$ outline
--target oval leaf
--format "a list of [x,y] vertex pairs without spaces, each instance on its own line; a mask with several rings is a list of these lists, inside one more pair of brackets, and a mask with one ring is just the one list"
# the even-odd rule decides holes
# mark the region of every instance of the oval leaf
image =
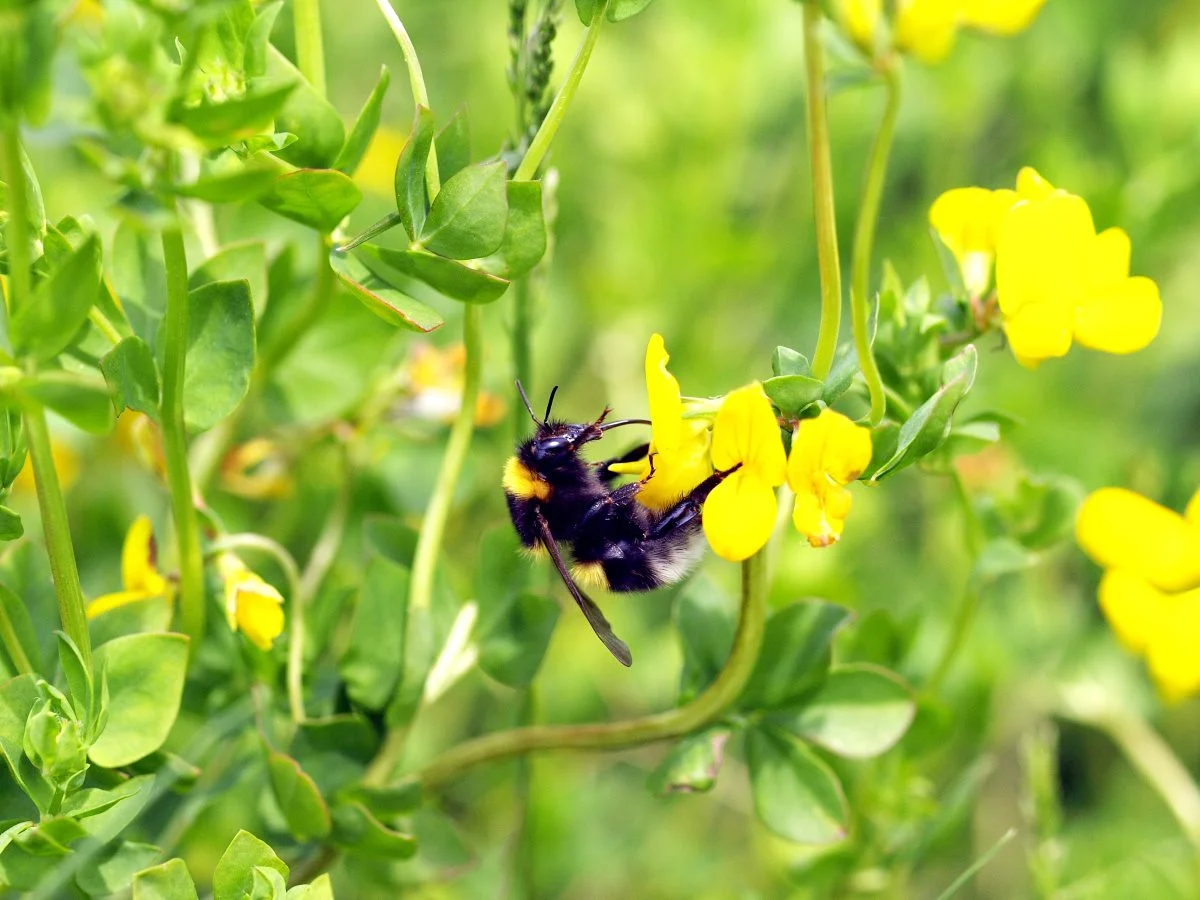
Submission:
[[806,738],[840,756],[850,758],[869,758],[884,753],[897,743],[907,730],[915,715],[916,705],[910,690],[899,677],[884,669],[867,664],[855,664],[832,668],[822,686],[805,701],[801,709],[774,720],[797,736]]
[[461,260],[485,257],[498,249],[503,239],[507,220],[506,168],[503,161],[468,166],[447,181],[435,199],[419,236],[419,243],[440,256]]
[[32,356],[39,360],[49,360],[56,356],[69,345],[79,332],[98,297],[101,280],[101,246],[96,235],[89,235],[77,249],[50,273],[17,308],[9,323],[10,337],[14,350],[19,354]]
[[235,836],[217,863],[213,875],[213,891],[215,900],[238,900],[248,895],[254,885],[254,868],[261,867],[272,869],[286,878],[289,870],[268,845],[247,831],[241,830]]
[[90,759],[98,765],[109,768],[127,765],[158,749],[166,739],[178,713],[186,668],[188,640],[184,635],[168,633],[143,633],[117,638],[100,647],[95,654],[95,669],[103,672],[109,695],[107,723],[88,753]]
[[511,687],[522,688],[529,686],[536,675],[546,651],[561,610],[559,604],[551,599],[531,593],[522,593],[515,596],[510,595],[503,604],[488,607],[488,619],[481,623],[479,642],[479,666],[483,671],[496,680]]
[[389,286],[355,257],[336,253],[330,255],[330,264],[344,287],[373,313],[393,325],[424,333],[428,333],[442,326],[445,322],[433,309]]
[[387,67],[382,66],[378,81],[368,97],[353,126],[332,167],[352,176],[359,165],[380,123],[382,103],[390,82],[390,73]]
[[723,761],[724,747],[731,733],[729,729],[718,727],[685,738],[676,744],[649,778],[649,787],[656,794],[662,796],[672,793],[687,793],[706,792],[713,787]]
[[831,662],[830,647],[834,633],[850,618],[851,612],[840,606],[816,600],[795,603],[775,612],[767,621],[762,648],[757,663],[739,704],[746,709],[775,708],[791,705],[819,684],[824,678]]
[[346,803],[335,807],[332,814],[334,826],[333,835],[334,841],[348,853],[382,859],[397,860],[411,858],[416,853],[416,840],[412,835],[392,830],[378,821],[361,803]]
[[495,256],[488,259],[487,265],[504,277],[511,280],[529,272],[543,257],[547,248],[547,232],[542,203],[542,184],[537,181],[518,182],[510,180],[507,184],[508,217],[504,235],[501,245]]
[[267,758],[268,773],[273,793],[287,822],[289,831],[299,840],[304,841],[322,838],[330,832],[331,824],[329,809],[314,782],[300,767],[297,761],[281,753],[270,751]]
[[160,387],[158,371],[153,355],[149,347],[140,337],[131,336],[124,339],[101,358],[100,367],[112,395],[112,400],[118,415],[127,408],[144,413],[157,421],[159,417]]
[[747,760],[756,815],[769,829],[785,839],[804,844],[830,844],[844,839],[847,833],[849,810],[841,785],[832,770],[802,743],[786,734],[767,727],[752,728],[747,734]]
[[763,389],[773,404],[786,416],[794,416],[806,407],[820,399],[825,389],[824,382],[805,375],[793,374],[773,377],[762,382]]
[[92,434],[106,434],[111,431],[115,421],[113,407],[108,387],[103,381],[91,376],[58,370],[48,370],[21,381],[18,388],[19,392],[52,410],[77,427]]
[[198,900],[198,892],[183,860],[176,857],[164,863],[138,872],[133,879],[133,900]]
[[339,664],[339,671],[346,685],[348,695],[355,702],[371,710],[383,709],[390,698],[403,670],[405,652],[406,617],[409,574],[408,569],[379,554],[372,554],[367,565],[352,622],[349,642]]
[[419,105],[415,111],[414,121],[408,139],[398,158],[394,178],[395,193],[398,212],[410,239],[414,239],[426,222],[427,206],[426,169],[434,133],[434,118],[431,110]]
[[332,232],[343,219],[358,206],[362,198],[361,191],[347,175],[334,169],[298,169],[277,179],[259,199],[261,204],[274,212],[324,233]]
[[247,394],[254,362],[254,316],[249,283],[244,280],[211,282],[188,293],[188,343],[183,391],[185,424],[194,431],[201,431],[211,427],[231,413]]
[[[486,272],[466,266],[461,263],[419,250],[397,250],[379,247],[368,246],[361,248],[361,252],[408,277],[424,283],[450,298],[469,303],[489,303],[499,298],[507,289],[509,282]],[[376,272],[382,277],[386,277],[386,272]]]

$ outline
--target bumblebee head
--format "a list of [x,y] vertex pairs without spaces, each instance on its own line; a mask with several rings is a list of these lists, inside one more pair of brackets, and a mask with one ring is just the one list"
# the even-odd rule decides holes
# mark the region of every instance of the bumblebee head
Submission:
[[535,435],[519,447],[518,455],[525,464],[541,471],[561,470],[575,465],[579,451],[586,444],[602,437],[605,431],[611,428],[634,423],[649,424],[648,420],[630,419],[604,423],[610,411],[606,407],[595,421],[586,423],[569,423],[549,419],[557,387],[551,391],[544,416],[540,419],[536,416],[519,381],[517,387],[526,408],[537,427]]

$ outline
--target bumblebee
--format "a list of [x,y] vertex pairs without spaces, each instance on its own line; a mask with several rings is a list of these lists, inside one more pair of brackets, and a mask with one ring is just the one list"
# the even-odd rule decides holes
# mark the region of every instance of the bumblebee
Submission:
[[[616,592],[639,592],[674,583],[685,577],[702,557],[705,543],[701,526],[701,508],[709,493],[735,469],[714,473],[663,512],[654,512],[635,500],[642,486],[654,473],[654,456],[650,454],[650,474],[643,480],[615,487],[609,465],[645,458],[650,448],[645,443],[621,457],[593,463],[581,458],[581,449],[614,427],[650,423],[642,418],[605,422],[610,410],[606,407],[593,423],[569,423],[549,419],[557,387],[551,392],[545,415],[538,420],[519,381],[516,388],[536,426],[535,436],[519,444],[504,468],[503,486],[513,524],[524,547],[536,554],[546,551],[570,593],[601,642],[625,667],[633,663],[629,647],[614,634],[603,613],[581,588],[579,583]],[[569,544],[574,565],[568,568],[559,544]]]

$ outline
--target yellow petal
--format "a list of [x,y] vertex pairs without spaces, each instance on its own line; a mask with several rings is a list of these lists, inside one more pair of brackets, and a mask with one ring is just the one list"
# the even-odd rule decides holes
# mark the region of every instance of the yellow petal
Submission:
[[755,382],[729,393],[718,410],[713,426],[711,458],[715,469],[726,470],[738,464],[742,465],[741,472],[754,475],[755,479],[771,487],[782,485],[786,474],[786,458],[778,423],[761,385]]
[[793,513],[793,523],[797,530],[805,536],[813,548],[827,547],[838,541],[843,533],[845,521],[851,509],[852,496],[847,488],[836,485],[827,485],[821,490],[814,492],[797,493]]
[[1022,364],[1031,367],[1046,359],[1065,356],[1071,346],[1072,332],[1072,318],[1069,310],[1057,304],[1027,304],[1014,316],[1004,318],[1003,327],[1010,346],[1014,354]]
[[1016,192],[1009,190],[991,191],[977,186],[950,190],[939,196],[930,209],[930,224],[957,259],[967,288],[975,296],[983,295],[989,285],[999,223],[1017,200]]
[[927,63],[936,63],[948,54],[953,44],[959,18],[959,0],[898,0],[895,23],[895,43],[899,49],[910,52]]
[[1101,286],[1128,278],[1130,270],[1131,242],[1126,232],[1119,228],[1113,227],[1099,233],[1093,245],[1087,274],[1090,286]]
[[1198,490],[1191,498],[1185,509],[1184,516],[1187,521],[1194,525],[1200,525],[1200,490]]
[[882,0],[840,0],[837,9],[840,18],[852,39],[869,53],[873,50],[876,31],[882,15]]
[[1105,569],[1128,569],[1163,591],[1177,592],[1200,587],[1200,530],[1178,514],[1131,491],[1120,488],[1105,488],[1092,493],[1082,504],[1076,520],[1076,537],[1081,548]]
[[282,633],[284,625],[284,613],[282,607],[282,599],[273,588],[268,591],[259,590],[248,586],[239,592],[237,601],[236,620],[236,630],[240,630],[250,641],[263,650],[269,650],[274,640]]
[[[659,511],[669,508],[702,482],[713,472],[709,452],[711,436],[708,422],[701,419],[691,419],[682,421],[682,438],[679,448],[673,451],[660,451],[652,444],[651,451],[654,455],[654,476],[644,483],[636,499],[644,506]],[[640,477],[645,477],[649,472],[649,460],[640,463],[645,468]]]
[[1000,309],[1006,317],[1014,317],[1027,305],[1043,304],[1073,311],[1085,296],[1087,273],[1096,236],[1090,210],[1082,198],[1059,191],[1041,199],[1017,203],[1001,222],[997,239],[996,282]]
[[755,554],[766,544],[772,534],[777,508],[777,501],[773,487],[755,476],[753,472],[742,469],[732,474],[714,489],[705,502],[702,511],[703,529],[710,545],[719,556],[730,561],[741,561]]
[[131,592],[144,592],[154,595],[163,594],[166,583],[156,569],[157,557],[157,549],[153,534],[153,527],[150,518],[144,515],[138,517],[131,525],[127,533],[122,550],[122,580],[125,590]]
[[1043,199],[1051,195],[1055,190],[1054,186],[1032,167],[1026,166],[1019,171],[1016,182],[1017,193],[1020,199],[1027,200]]
[[645,374],[648,396],[653,442],[660,451],[673,451],[679,447],[682,439],[682,427],[683,407],[679,383],[667,370],[666,365],[669,359],[662,336],[656,333],[650,337],[645,356]]
[[1028,27],[1036,16],[1046,0],[961,0],[962,16],[962,24],[1004,35],[1014,34]]
[[140,590],[111,593],[95,598],[87,604],[86,613],[88,619],[94,618],[113,609],[136,602],[162,596],[161,592],[157,593]]
[[1076,312],[1074,336],[1084,346],[1114,354],[1126,354],[1145,348],[1158,333],[1162,316],[1162,303],[1156,283],[1148,278],[1137,276],[1107,286],[1093,292]]
[[1150,671],[1166,699],[1175,701],[1200,692],[1200,641],[1200,591],[1191,591],[1172,598],[1164,615],[1164,621],[1147,649],[1147,660]]
[[1142,654],[1160,629],[1166,607],[1166,598],[1161,592],[1132,570],[1126,569],[1114,569],[1106,572],[1100,583],[1098,595],[1101,608],[1118,639],[1133,653]]
[[814,486],[830,479],[839,484],[846,484],[856,479],[870,462],[872,450],[870,429],[856,424],[846,416],[831,409],[824,409],[816,418],[801,420],[794,437],[787,470],[787,482],[797,493],[814,491]]

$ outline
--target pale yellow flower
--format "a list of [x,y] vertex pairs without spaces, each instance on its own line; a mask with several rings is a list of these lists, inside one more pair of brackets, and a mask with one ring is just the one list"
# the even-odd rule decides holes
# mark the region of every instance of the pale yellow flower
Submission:
[[823,409],[817,418],[801,420],[794,436],[787,467],[787,482],[796,495],[792,521],[813,547],[826,547],[839,540],[852,504],[852,497],[846,485],[857,479],[870,462],[872,453],[870,429],[856,424],[835,410]]

